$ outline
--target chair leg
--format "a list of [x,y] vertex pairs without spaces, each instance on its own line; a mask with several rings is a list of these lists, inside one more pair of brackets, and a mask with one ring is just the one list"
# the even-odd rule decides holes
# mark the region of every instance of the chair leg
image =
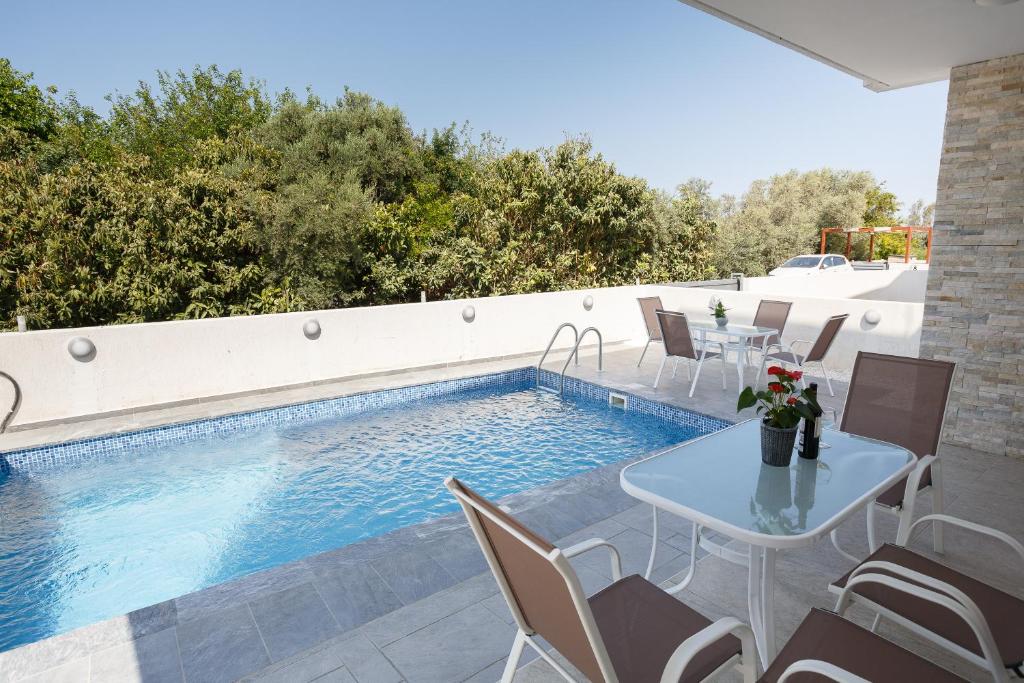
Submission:
[[651,338],[649,337],[646,343],[640,358],[637,365],[638,369],[642,365],[645,355],[651,342]]
[[[931,464],[932,510],[932,514],[942,514],[944,511],[943,488],[943,475],[940,463],[940,458],[936,458]],[[936,521],[932,523],[933,531],[933,543],[934,551],[940,554],[944,553],[944,546],[943,531],[944,525],[940,522]]]
[[702,353],[700,360],[698,360],[692,383],[689,392],[688,396],[692,398],[697,383],[702,369],[704,358]]
[[511,683],[514,678],[518,664],[522,656],[526,643],[526,634],[520,628],[516,634],[513,645],[501,678],[501,683]]
[[654,389],[657,389],[663,371],[668,358],[667,354],[663,359],[659,367],[653,386]]
[[721,357],[721,367],[722,385],[722,389],[725,390],[727,389],[726,368],[726,364],[724,351]]
[[673,367],[672,375],[672,379],[675,379],[676,377],[680,359],[678,356],[675,360]]
[[869,553],[873,553],[878,549],[878,545],[876,535],[875,512],[876,505],[874,501],[869,503],[866,509],[867,537],[869,549]]
[[833,388],[831,384],[830,379],[827,368],[823,362],[820,362],[821,368],[826,381],[827,386],[830,396],[834,397],[835,395]]

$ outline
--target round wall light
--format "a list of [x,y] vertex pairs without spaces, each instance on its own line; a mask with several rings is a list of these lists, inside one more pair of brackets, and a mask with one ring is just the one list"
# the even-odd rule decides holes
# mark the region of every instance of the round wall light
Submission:
[[472,305],[467,305],[462,312],[462,318],[466,323],[470,323],[474,322],[476,316],[475,309]]
[[302,328],[304,336],[308,339],[315,340],[319,338],[321,334],[321,327],[317,319],[312,318],[304,321]]
[[588,311],[592,310],[594,303],[594,298],[590,295],[586,295],[583,300],[583,308]]
[[864,313],[863,318],[864,322],[870,325],[877,325],[881,320],[881,313],[876,309],[869,309]]
[[91,340],[85,337],[74,337],[69,342],[67,348],[70,355],[76,360],[82,362],[88,362],[95,358],[96,352],[96,346]]

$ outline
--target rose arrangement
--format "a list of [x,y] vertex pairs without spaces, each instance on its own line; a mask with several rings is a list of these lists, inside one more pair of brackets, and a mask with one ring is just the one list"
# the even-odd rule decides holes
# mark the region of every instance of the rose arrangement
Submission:
[[746,387],[740,395],[737,406],[737,412],[757,404],[757,413],[763,416],[763,422],[769,426],[781,429],[790,429],[796,427],[802,418],[813,418],[812,408],[819,409],[815,395],[807,390],[798,390],[796,384],[802,377],[802,371],[789,371],[779,366],[770,366],[768,370],[769,382],[766,389],[756,392],[750,387]]

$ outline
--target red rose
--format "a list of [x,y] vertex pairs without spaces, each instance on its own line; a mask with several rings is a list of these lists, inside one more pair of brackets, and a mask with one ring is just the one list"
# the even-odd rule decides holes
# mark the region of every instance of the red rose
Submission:
[[785,391],[785,387],[780,383],[776,382],[768,383],[768,389],[775,393],[782,393]]
[[769,375],[783,376],[787,374],[785,369],[779,366],[770,366],[767,371]]
[[799,381],[802,377],[802,371],[792,371],[787,373],[790,378],[794,380]]
[[787,399],[787,404],[792,405],[793,405],[797,404],[798,400],[796,397],[792,396]]

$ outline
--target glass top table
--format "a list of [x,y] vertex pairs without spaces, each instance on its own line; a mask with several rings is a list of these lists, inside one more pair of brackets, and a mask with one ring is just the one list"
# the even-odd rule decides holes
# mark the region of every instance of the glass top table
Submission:
[[[702,345],[706,345],[708,334],[726,338],[726,342],[733,344],[732,349],[737,351],[736,356],[736,367],[738,379],[738,392],[742,392],[745,385],[745,373],[748,347],[755,348],[752,343],[755,339],[776,337],[779,331],[775,328],[729,323],[723,327],[718,326],[716,322],[699,320],[693,321],[688,319],[689,326],[698,336]],[[724,357],[721,362],[726,362]]]
[[[760,424],[756,418],[682,444],[623,468],[619,482],[626,493],[653,506],[653,544],[646,575],[648,579],[654,566],[658,539],[658,510],[681,516],[692,523],[689,573],[667,591],[674,594],[686,588],[696,573],[697,545],[719,557],[748,567],[748,603],[751,624],[763,664],[767,667],[775,653],[774,602],[775,552],[813,544],[910,473],[918,461],[910,451],[895,445],[826,428],[822,437],[830,446],[815,460],[805,460],[794,453],[790,467],[771,467],[760,462]],[[716,544],[701,536],[703,529],[710,529],[747,544],[747,552]]]
[[760,427],[756,418],[680,445],[622,469],[621,485],[628,494],[741,541],[779,548],[809,545],[828,533],[838,523],[908,474],[917,460],[911,452],[894,445],[825,428],[823,438],[831,447],[822,450],[818,459],[808,460],[795,455],[789,468],[771,467],[760,461]]
[[692,329],[699,330],[706,332],[713,332],[733,338],[739,339],[774,335],[778,334],[778,330],[774,328],[730,323],[723,327],[718,326],[714,321],[688,320],[688,324]]

